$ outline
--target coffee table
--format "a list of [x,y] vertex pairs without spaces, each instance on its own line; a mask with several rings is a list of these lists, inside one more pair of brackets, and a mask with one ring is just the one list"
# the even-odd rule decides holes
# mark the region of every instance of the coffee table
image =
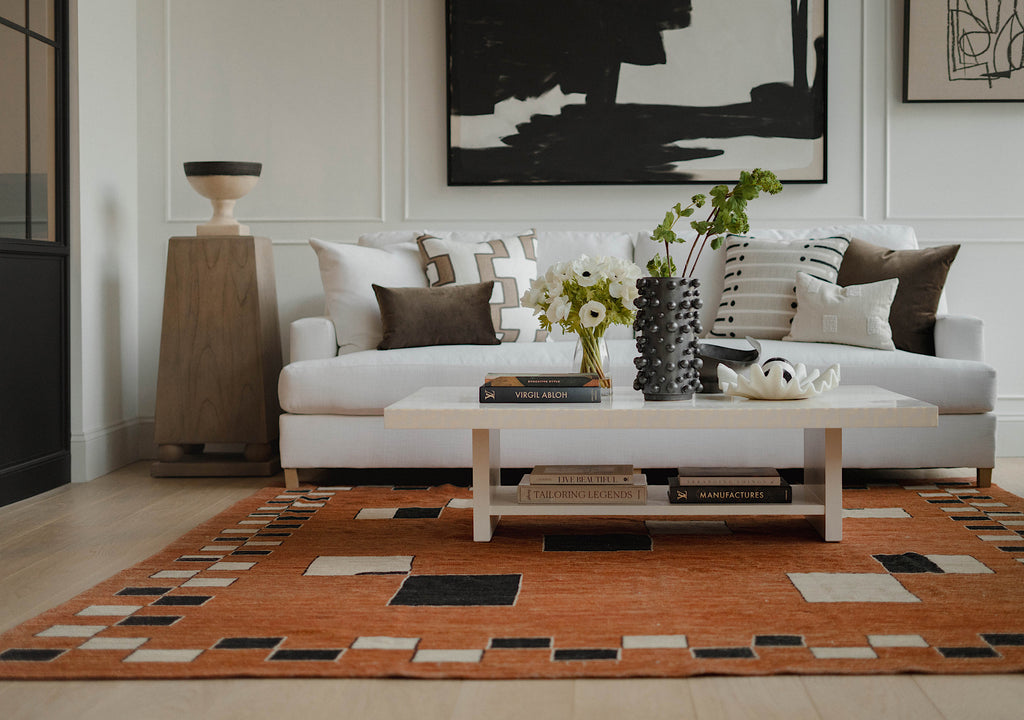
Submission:
[[[472,431],[474,541],[490,541],[502,515],[667,516],[804,515],[826,541],[842,540],[842,434],[843,428],[936,427],[939,412],[933,405],[874,386],[842,386],[819,396],[803,400],[762,401],[723,395],[697,395],[691,400],[676,402],[645,402],[639,392],[618,389],[600,403],[480,404],[477,387],[425,387],[384,409],[385,428],[420,429],[466,429]],[[648,498],[647,505],[518,504],[515,487],[500,486],[500,431],[506,429],[546,429],[563,431],[605,429],[717,429],[795,428],[804,430],[804,484],[794,486],[791,504],[671,504],[666,495]],[[565,458],[567,463],[587,462],[585,458]],[[680,457],[680,465],[690,464]]]

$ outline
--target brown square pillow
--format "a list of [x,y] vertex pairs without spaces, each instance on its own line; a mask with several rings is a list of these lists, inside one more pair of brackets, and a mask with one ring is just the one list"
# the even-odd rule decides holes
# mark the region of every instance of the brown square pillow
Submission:
[[959,250],[959,244],[914,250],[893,250],[853,238],[846,252],[839,270],[837,282],[840,286],[859,285],[898,277],[899,283],[889,316],[895,348],[921,354],[934,355],[934,327],[936,311],[949,269]]
[[493,290],[493,280],[469,285],[453,285],[435,288],[388,288],[373,284],[381,315],[383,338],[377,349],[383,350],[407,347],[465,344],[494,345],[500,342],[495,334],[489,303]]

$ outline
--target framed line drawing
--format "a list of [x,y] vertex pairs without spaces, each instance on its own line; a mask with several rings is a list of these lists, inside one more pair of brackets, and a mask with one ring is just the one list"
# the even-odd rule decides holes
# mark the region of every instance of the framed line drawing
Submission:
[[904,102],[1024,102],[1024,4],[1018,0],[904,0]]
[[487,0],[446,0],[448,145],[448,185],[671,184],[735,182],[741,170],[760,167],[772,170],[784,182],[826,183],[827,0],[738,0],[698,3],[688,0]]

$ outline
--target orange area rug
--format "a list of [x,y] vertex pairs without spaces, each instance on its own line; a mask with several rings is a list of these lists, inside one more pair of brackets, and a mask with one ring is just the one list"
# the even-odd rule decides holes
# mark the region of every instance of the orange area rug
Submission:
[[965,479],[845,488],[843,542],[825,544],[802,518],[506,518],[490,543],[474,543],[468,488],[306,487],[292,493],[269,487],[190,532],[154,557],[0,636],[0,678],[422,677],[451,678],[680,677],[706,674],[999,673],[1024,670],[1024,500],[997,488],[977,490]]

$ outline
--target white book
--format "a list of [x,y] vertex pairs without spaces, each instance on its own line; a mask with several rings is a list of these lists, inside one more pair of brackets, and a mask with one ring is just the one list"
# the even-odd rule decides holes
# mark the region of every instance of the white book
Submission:
[[630,485],[634,483],[635,468],[631,465],[625,464],[607,464],[603,465],[538,465],[534,467],[530,476],[532,485],[543,485],[614,484]]
[[528,504],[646,504],[647,492],[646,475],[636,474],[631,485],[607,484],[537,485],[531,482],[531,475],[525,475],[517,488],[517,502]]

